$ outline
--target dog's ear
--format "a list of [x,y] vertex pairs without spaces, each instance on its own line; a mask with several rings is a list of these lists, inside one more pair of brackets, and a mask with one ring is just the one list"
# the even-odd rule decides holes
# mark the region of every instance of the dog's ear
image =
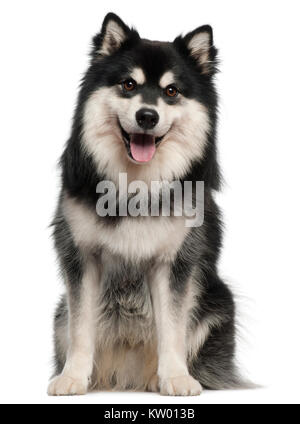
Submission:
[[97,55],[104,56],[108,56],[114,53],[121,48],[122,44],[130,37],[132,31],[118,16],[113,13],[108,13],[105,18],[103,22],[101,32],[95,36],[93,40],[94,46],[93,53]]
[[210,25],[204,25],[187,34],[185,37],[179,37],[174,41],[175,45],[179,45],[182,51],[182,43],[183,43],[187,53],[192,58],[203,74],[211,74],[215,72],[215,68],[216,62],[215,62],[217,51],[213,44],[213,31]]

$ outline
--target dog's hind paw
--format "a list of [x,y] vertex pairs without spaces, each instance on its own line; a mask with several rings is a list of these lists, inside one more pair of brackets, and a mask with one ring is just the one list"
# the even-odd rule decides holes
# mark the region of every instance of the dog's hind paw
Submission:
[[162,395],[175,396],[195,396],[200,395],[202,391],[202,387],[199,382],[189,375],[185,376],[171,378],[161,379],[160,384],[160,392]]
[[48,389],[48,396],[66,396],[79,395],[83,395],[87,393],[88,385],[88,380],[84,381],[85,380],[76,379],[63,374],[61,374],[53,379],[50,383]]

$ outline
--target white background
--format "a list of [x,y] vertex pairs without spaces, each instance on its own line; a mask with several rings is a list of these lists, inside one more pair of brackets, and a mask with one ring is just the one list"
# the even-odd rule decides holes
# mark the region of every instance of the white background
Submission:
[[[184,402],[214,403],[299,402],[299,360],[300,356],[299,329],[300,280],[299,275],[299,215],[300,99],[299,20],[298,1],[162,0],[158,1],[86,0],[17,1],[1,2],[0,11],[0,114],[1,254],[0,318],[0,402],[44,403],[83,402],[103,403]],[[241,327],[241,338],[239,344],[239,360],[250,377],[265,388],[249,391],[205,392],[200,398],[164,398],[156,394],[116,393],[99,393],[80,398],[48,398],[46,394],[47,382],[51,372],[52,338],[52,318],[56,301],[63,289],[59,279],[48,225],[54,212],[59,183],[58,159],[68,135],[79,81],[87,65],[90,39],[99,29],[107,11],[118,13],[129,25],[135,25],[146,38],[168,40],[208,22],[213,26],[216,46],[220,48],[221,70],[217,83],[221,97],[219,136],[219,151],[226,184],[218,200],[224,211],[226,230],[220,272],[229,281],[238,297]]]

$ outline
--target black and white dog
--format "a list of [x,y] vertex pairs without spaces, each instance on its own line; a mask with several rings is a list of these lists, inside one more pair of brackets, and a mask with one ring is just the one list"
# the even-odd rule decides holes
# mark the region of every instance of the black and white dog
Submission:
[[[55,316],[55,376],[48,389],[49,395],[64,395],[85,394],[88,390],[113,388],[155,391],[165,395],[199,395],[203,388],[216,389],[239,387],[240,381],[234,362],[235,338],[235,309],[232,293],[217,274],[217,263],[221,245],[221,227],[220,214],[212,193],[219,188],[220,178],[216,155],[217,98],[214,83],[216,68],[216,53],[211,26],[203,26],[171,43],[143,40],[135,29],[131,29],[117,16],[111,13],[106,16],[100,33],[94,37],[90,64],[82,83],[71,134],[61,159],[62,187],[54,224],[54,238],[66,289]],[[156,216],[120,214],[119,202],[115,204],[117,213],[110,216],[97,212],[97,187],[100,181],[108,181],[120,191],[120,175],[126,175],[127,184],[143,181],[151,195],[152,182],[204,182],[204,216],[202,225],[188,226],[184,214],[163,214],[161,208]],[[161,195],[153,199],[161,202]]]

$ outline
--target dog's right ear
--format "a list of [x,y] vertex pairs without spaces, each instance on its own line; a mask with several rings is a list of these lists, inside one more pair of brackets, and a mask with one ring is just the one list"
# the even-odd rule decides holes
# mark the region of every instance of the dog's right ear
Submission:
[[95,36],[93,40],[94,46],[93,53],[94,55],[107,56],[111,55],[121,48],[123,44],[131,35],[132,31],[116,14],[112,13],[108,13],[105,18],[103,22],[101,32]]

